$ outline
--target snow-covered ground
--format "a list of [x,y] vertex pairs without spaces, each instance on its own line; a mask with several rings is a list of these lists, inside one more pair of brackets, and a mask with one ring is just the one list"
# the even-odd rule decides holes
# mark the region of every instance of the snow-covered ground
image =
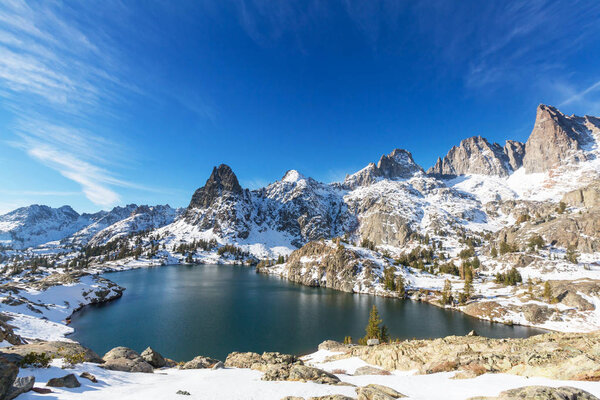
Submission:
[[[61,369],[62,360],[54,360],[49,369],[21,369],[19,376],[36,376],[36,386],[43,387],[49,379],[73,373],[78,376],[84,371],[93,374],[98,380],[97,384],[80,377],[81,387],[72,389],[52,388],[52,398],[59,400],[99,399],[142,400],[151,399],[178,400],[183,398],[209,400],[279,400],[286,396],[297,396],[306,398],[331,394],[341,394],[356,398],[355,388],[351,386],[325,385],[313,383],[261,381],[262,372],[247,369],[193,370],[163,369],[152,374],[109,371],[90,363],[79,364],[74,369]],[[452,379],[455,372],[419,375],[409,372],[394,372],[389,375],[372,375],[354,376],[348,375],[357,368],[368,364],[356,357],[330,362],[316,362],[312,364],[329,372],[345,370],[347,374],[336,374],[342,381],[358,386],[365,386],[372,383],[388,386],[407,396],[412,400],[463,400],[470,397],[498,395],[501,391],[524,386],[539,385],[555,387],[570,386],[585,390],[600,397],[600,382],[561,381],[542,378],[526,377],[504,374],[485,374],[472,379]],[[18,400],[49,398],[45,395],[29,392],[20,396]],[[190,397],[176,394],[179,390],[190,392]]]

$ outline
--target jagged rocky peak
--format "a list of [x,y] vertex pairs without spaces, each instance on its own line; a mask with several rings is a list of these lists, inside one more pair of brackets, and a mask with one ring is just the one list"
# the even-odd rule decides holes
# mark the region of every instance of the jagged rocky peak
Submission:
[[438,158],[436,164],[428,170],[429,174],[448,176],[475,174],[501,176],[507,176],[522,165],[522,161],[524,152],[524,144],[514,141],[507,141],[506,145],[503,147],[496,143],[491,143],[486,139],[480,136],[474,136],[469,138],[462,140],[458,146],[453,146],[444,158]]
[[349,189],[369,185],[375,182],[379,179],[407,179],[420,172],[424,172],[422,168],[414,162],[412,155],[409,151],[402,149],[395,149],[389,154],[381,157],[377,164],[371,163],[361,170],[351,175],[347,175],[344,181],[343,186]]
[[210,207],[216,199],[222,196],[235,196],[243,194],[243,190],[238,181],[237,177],[229,166],[221,163],[218,167],[214,167],[212,172],[204,187],[197,189],[193,195],[188,208],[203,208]]
[[525,146],[525,155],[523,159],[523,164],[527,173],[545,172],[554,167],[569,161],[577,162],[586,160],[586,154],[581,151],[583,146],[593,139],[592,135],[594,131],[600,130],[600,119],[592,117],[567,116],[554,107],[540,104],[537,109],[535,125]]

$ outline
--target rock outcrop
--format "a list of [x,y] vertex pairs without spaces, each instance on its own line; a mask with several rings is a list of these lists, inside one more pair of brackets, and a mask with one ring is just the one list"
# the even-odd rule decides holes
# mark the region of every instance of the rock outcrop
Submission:
[[496,143],[490,143],[484,138],[480,136],[474,136],[463,140],[458,146],[453,146],[444,158],[438,158],[436,164],[427,171],[430,174],[441,176],[453,176],[471,174],[475,174],[499,176],[507,176],[521,166],[524,154],[524,144],[514,141],[507,141],[506,145],[503,147]]
[[27,344],[8,347],[0,349],[0,353],[5,357],[9,357],[17,361],[21,360],[26,355],[30,353],[44,353],[53,358],[61,358],[67,355],[76,355],[83,354],[84,362],[101,363],[104,361],[93,351],[75,342],[68,342],[54,341],[50,342],[40,341]]
[[542,334],[525,339],[493,339],[476,336],[453,336],[430,340],[413,340],[390,344],[383,344],[375,346],[352,346],[342,355],[330,357],[329,360],[351,357],[358,357],[370,364],[390,370],[417,370],[423,374],[447,371],[480,371],[476,375],[486,372],[545,377],[552,379],[567,380],[587,379],[591,371],[600,371],[600,332],[585,334],[561,333]]
[[[335,245],[322,241],[308,243],[300,249],[293,251],[284,267],[285,271],[281,274],[291,281],[314,287],[325,287],[347,292],[352,292],[360,276],[362,285],[368,286],[372,284],[376,276],[372,271],[380,267],[371,260],[362,258],[356,251],[341,245]],[[257,269],[261,272],[269,273],[269,268]]]
[[581,389],[565,386],[556,388],[552,387],[538,386],[526,386],[501,392],[499,396],[495,397],[474,397],[467,400],[520,400],[524,399],[535,400],[598,400],[597,397]]
[[243,190],[238,181],[236,176],[228,165],[222,164],[217,167],[214,167],[212,173],[204,186],[196,190],[192,197],[191,201],[188,208],[206,208],[211,206],[215,201],[217,199],[224,196],[229,197],[239,196],[243,194]]
[[270,367],[274,365],[303,365],[303,362],[293,355],[278,353],[280,352],[264,352],[262,355],[254,352],[233,352],[228,355],[224,364],[226,367],[241,368],[248,368],[264,372]]
[[567,193],[563,196],[561,201],[568,205],[578,207],[585,207],[587,208],[596,207],[600,208],[600,182],[596,182],[587,186]]
[[389,154],[381,157],[377,164],[371,163],[361,170],[351,175],[347,175],[342,186],[348,189],[353,189],[357,187],[369,185],[375,182],[379,179],[407,179],[420,172],[424,172],[421,166],[415,163],[410,152],[403,149],[395,149]]
[[580,151],[584,145],[588,144],[592,139],[592,130],[600,129],[600,119],[593,117],[587,117],[567,116],[554,107],[541,104],[537,110],[535,125],[525,145],[525,155],[523,159],[523,165],[527,173],[545,172],[554,167],[566,162],[578,162],[586,159],[586,153]]
[[269,381],[289,381],[312,382],[323,384],[339,384],[341,380],[334,375],[323,370],[317,368],[304,365],[294,364],[273,364],[266,369],[262,377],[262,380]]

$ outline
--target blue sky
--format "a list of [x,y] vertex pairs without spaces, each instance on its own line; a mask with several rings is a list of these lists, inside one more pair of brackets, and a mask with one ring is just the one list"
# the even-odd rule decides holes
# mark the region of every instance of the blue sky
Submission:
[[462,139],[477,134],[502,143],[507,139],[527,140],[538,103],[554,104],[566,113],[600,115],[600,3],[596,1],[408,1],[226,0],[143,2],[23,2],[7,0],[0,3],[0,213],[33,203],[55,206],[69,204],[82,213],[128,203],[186,205],[195,189],[203,185],[214,165],[225,162],[234,169],[243,187],[255,188],[280,179],[289,168],[326,182],[339,180],[399,146],[412,152],[416,161],[426,168]]

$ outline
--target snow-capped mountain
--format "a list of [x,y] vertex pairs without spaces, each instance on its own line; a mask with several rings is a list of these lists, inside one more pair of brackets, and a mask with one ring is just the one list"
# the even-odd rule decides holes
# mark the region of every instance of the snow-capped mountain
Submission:
[[74,210],[69,206],[63,206],[59,208],[53,208],[43,205],[33,205],[19,208],[0,217],[0,242],[18,249],[42,244],[51,241],[59,240],[71,235],[81,229],[89,223],[91,219],[91,215],[84,219]]
[[84,245],[89,242],[93,244],[102,244],[116,237],[140,231],[158,228],[172,222],[180,214],[180,210],[176,210],[168,206],[138,206],[133,203],[124,207],[116,207],[109,211],[79,214],[69,206],[56,208],[40,205],[34,205],[20,208],[4,215],[0,216],[0,243],[16,249],[22,249],[39,246],[47,243],[60,241],[60,245]]
[[19,209],[0,217],[0,239],[19,248],[37,245],[56,240],[72,245],[103,244],[115,238],[153,229],[168,244],[214,239],[220,244],[233,243],[259,255],[291,250],[314,240],[346,235],[359,239],[367,239],[378,245],[403,246],[414,233],[429,233],[439,230],[498,230],[511,218],[507,215],[489,215],[485,203],[512,200],[559,201],[564,193],[598,180],[600,175],[600,119],[593,117],[566,116],[552,106],[539,105],[532,134],[525,144],[510,140],[503,146],[478,136],[465,139],[425,173],[407,150],[397,149],[357,172],[347,176],[343,182],[328,184],[317,181],[294,170],[288,171],[282,179],[258,190],[243,189],[229,166],[223,164],[214,168],[205,185],[195,191],[186,210],[175,210],[168,206],[151,207],[130,205],[94,214],[78,214],[68,206],[55,209],[43,206],[32,206]]

